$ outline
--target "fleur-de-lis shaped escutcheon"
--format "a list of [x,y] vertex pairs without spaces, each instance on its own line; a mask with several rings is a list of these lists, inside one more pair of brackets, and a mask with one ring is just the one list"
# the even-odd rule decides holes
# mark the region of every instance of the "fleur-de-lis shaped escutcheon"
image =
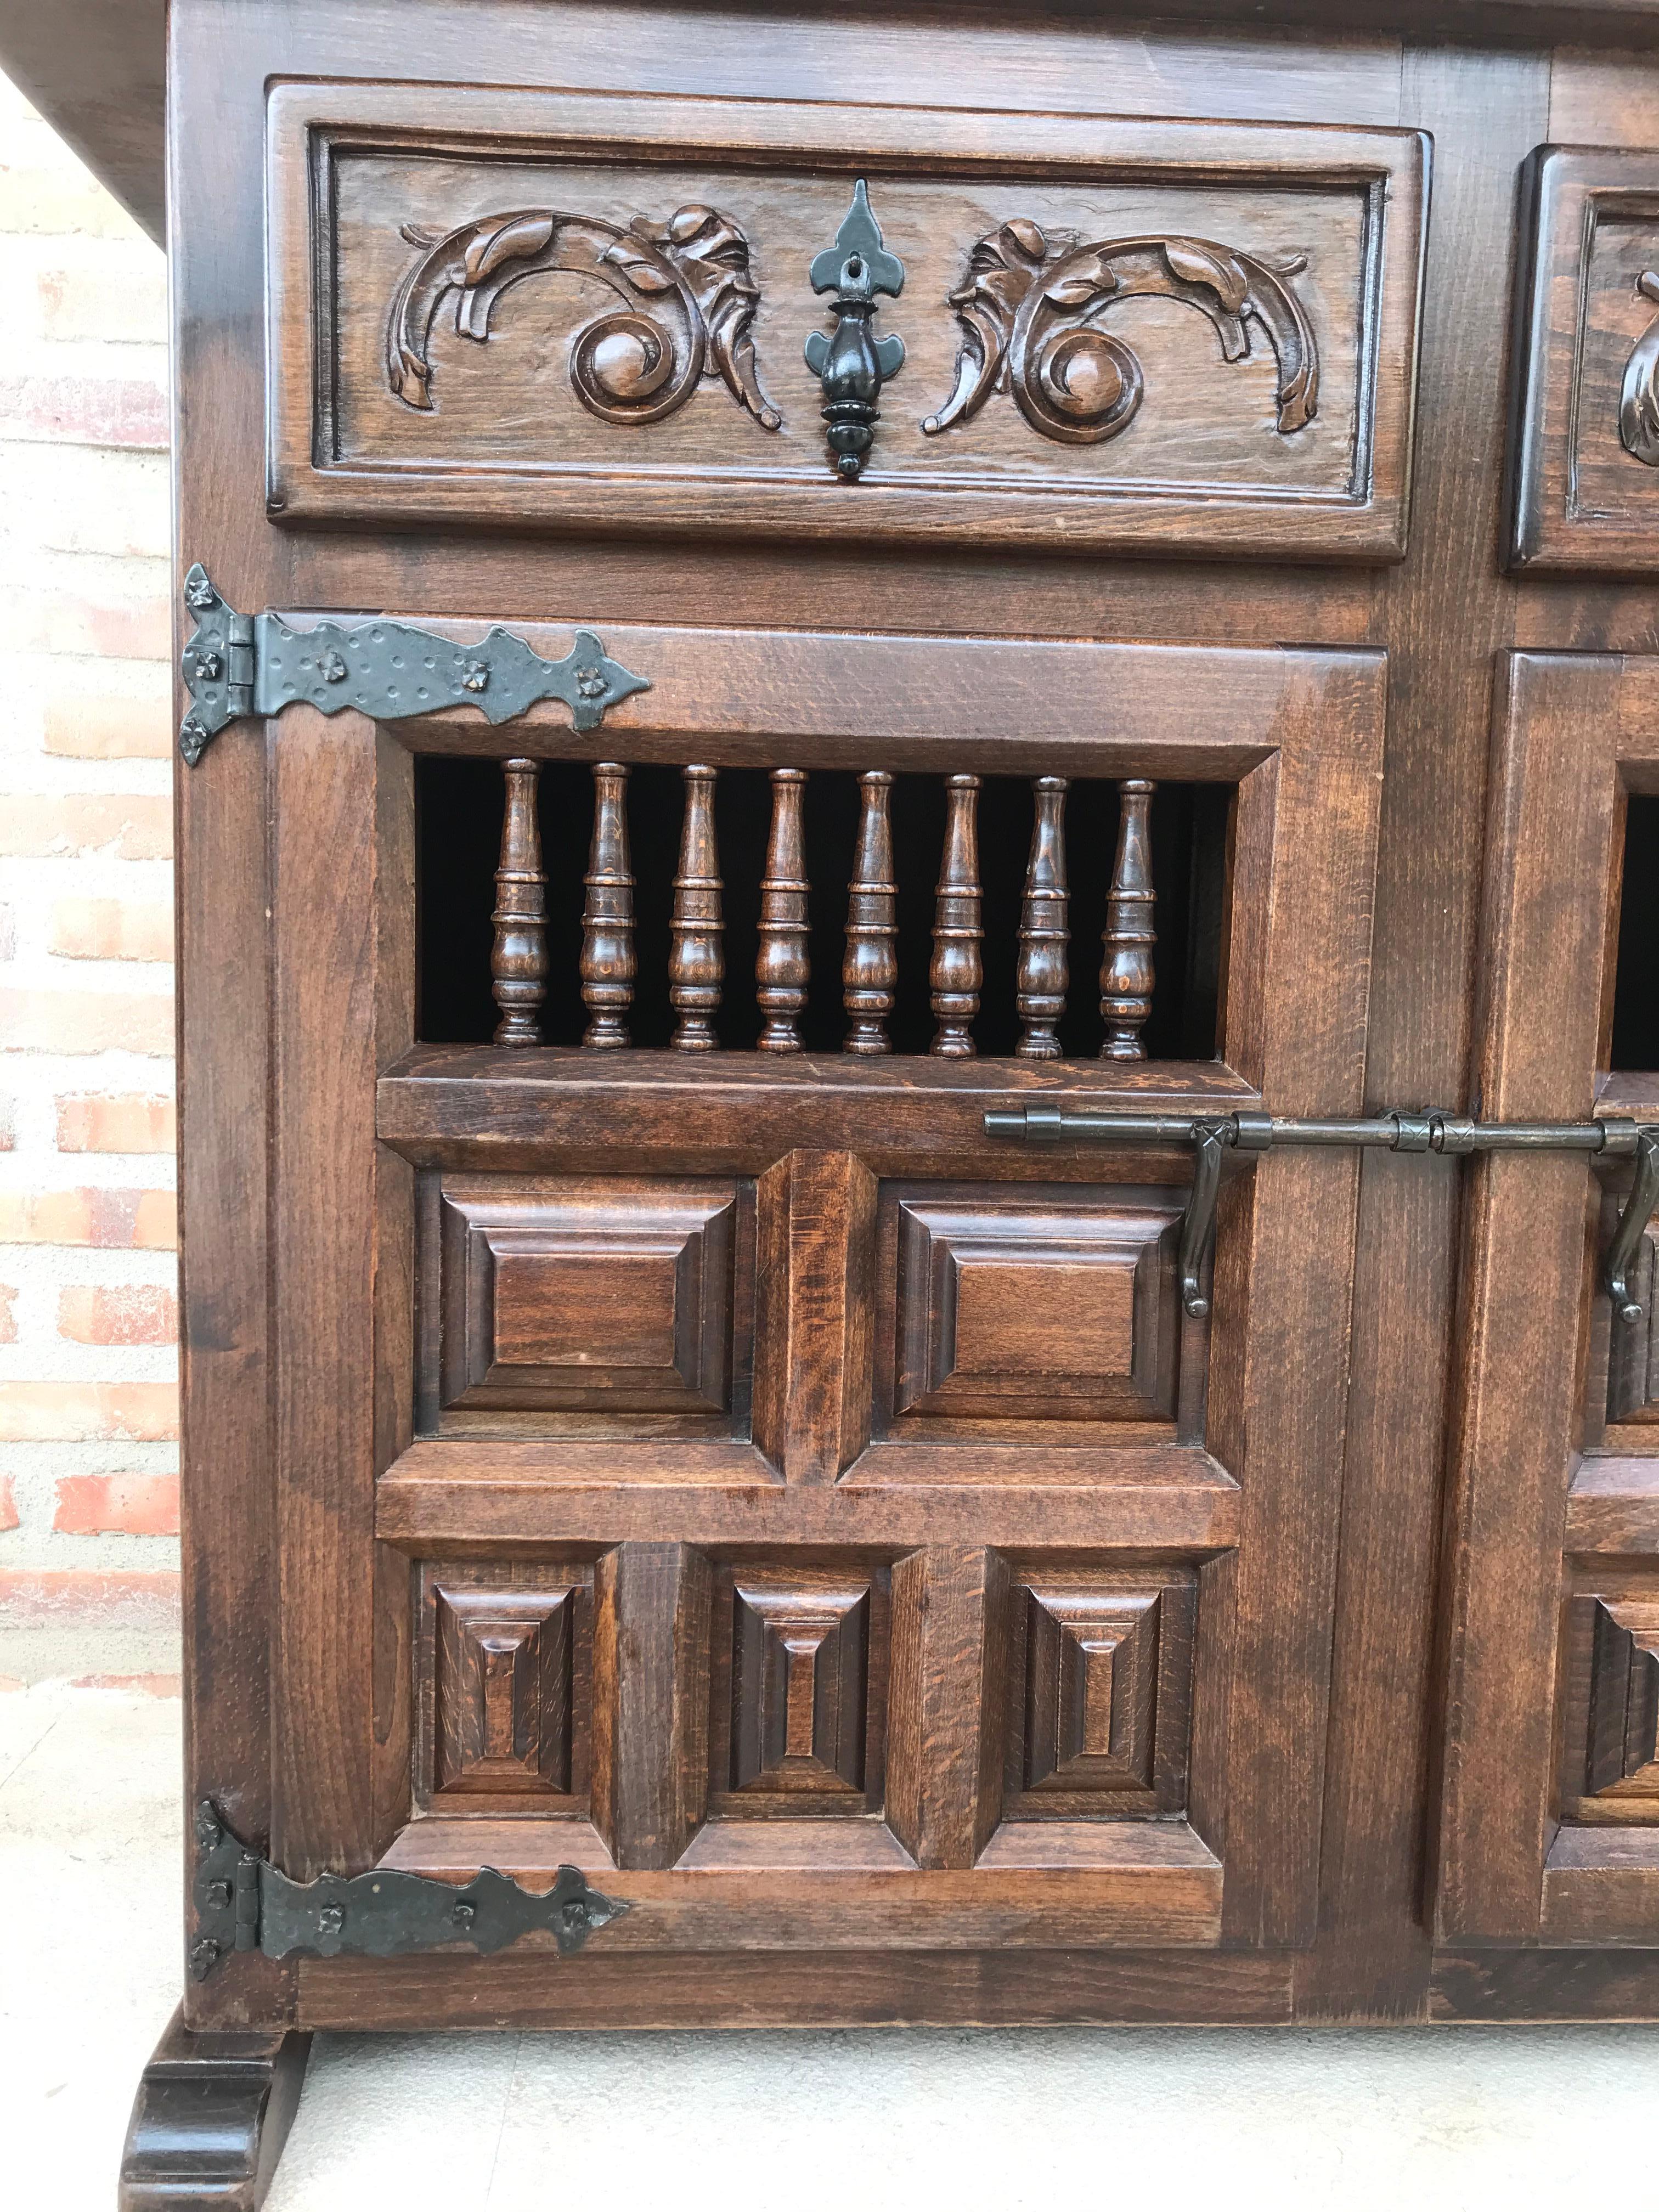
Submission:
[[847,483],[857,480],[872,444],[881,387],[897,373],[904,360],[904,343],[896,333],[876,337],[871,326],[879,295],[898,296],[904,280],[903,263],[884,247],[881,232],[870,207],[865,179],[860,179],[833,246],[820,252],[811,264],[810,278],[814,292],[836,294],[830,306],[837,320],[833,333],[813,331],[805,340],[805,362],[821,381],[829,446],[839,476]]

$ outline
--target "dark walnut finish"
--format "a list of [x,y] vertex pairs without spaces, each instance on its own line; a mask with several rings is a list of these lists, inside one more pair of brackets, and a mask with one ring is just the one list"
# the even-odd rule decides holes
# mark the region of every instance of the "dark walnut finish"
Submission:
[[1527,258],[1517,340],[1510,557],[1526,567],[1646,574],[1659,568],[1659,148],[1642,153],[1596,146],[1541,148],[1528,167],[1522,243]]
[[[1626,793],[1659,791],[1659,699],[1639,509],[1654,484],[1658,252],[1639,242],[1659,126],[1659,61],[1577,9],[1511,9],[1501,52],[1441,10],[1428,37],[1291,15],[1217,26],[896,10],[858,21],[878,97],[847,73],[849,20],[811,11],[418,0],[414,10],[176,0],[171,15],[179,543],[238,606],[312,623],[401,618],[463,647],[498,623],[555,659],[582,625],[647,684],[584,732],[553,698],[499,727],[471,708],[374,726],[350,705],[232,722],[178,781],[187,1789],[293,1878],[394,1867],[460,1884],[489,1865],[543,1890],[568,1865],[628,1909],[568,1958],[536,1935],[493,1955],[222,1957],[146,2078],[124,2182],[133,2207],[254,2201],[310,2028],[1659,2018],[1659,1573],[1652,1237],[1631,1276],[1644,1320],[1614,1325],[1595,1268],[1628,1171],[1547,1153],[1480,1161],[1282,1148],[1224,1173],[1207,1317],[1182,1313],[1175,1273],[1191,1147],[1023,1146],[985,1134],[991,1106],[1328,1115],[1427,1102],[1498,1115],[1659,1117],[1659,1074],[1613,1067],[1608,1029]],[[804,340],[829,320],[808,276],[862,178],[905,281],[873,325],[905,341],[856,483],[836,480]],[[422,1033],[441,837],[416,821],[419,757],[479,777],[477,892],[451,945],[480,1011],[469,1044]],[[1564,520],[1569,471],[1626,520]]]
[[[1118,119],[1106,139],[1079,115],[969,118],[927,106],[796,105],[681,95],[339,84],[276,87],[270,106],[270,294],[283,342],[270,360],[270,511],[275,518],[599,526],[1037,546],[1060,531],[1072,542],[1376,561],[1398,557],[1405,541],[1413,374],[1428,184],[1428,145],[1417,133]],[[904,287],[902,348],[888,307],[870,366],[881,404],[839,478],[822,459],[829,340],[812,289],[833,288],[848,264],[833,241],[857,180],[867,178],[888,250],[871,234],[854,289],[861,329],[877,292]],[[800,377],[804,346],[820,348],[810,385]]]

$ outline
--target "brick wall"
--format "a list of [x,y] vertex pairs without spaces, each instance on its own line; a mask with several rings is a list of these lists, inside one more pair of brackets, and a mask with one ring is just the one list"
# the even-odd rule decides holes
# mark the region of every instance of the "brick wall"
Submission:
[[4,79],[0,76],[0,289],[8,323],[0,385],[0,1677],[176,1674],[177,1376],[174,1247],[167,356],[164,258]]

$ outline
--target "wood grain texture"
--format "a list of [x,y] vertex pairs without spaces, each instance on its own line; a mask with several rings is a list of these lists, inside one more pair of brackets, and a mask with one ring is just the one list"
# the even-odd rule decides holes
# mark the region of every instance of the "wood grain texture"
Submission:
[[[1561,1555],[1583,1365],[1591,1174],[1583,1162],[1546,1158],[1522,1181],[1512,1158],[1492,1158],[1474,1170],[1468,1223],[1449,1564],[1451,1591],[1436,1927],[1448,1938],[1525,1942],[1537,1934],[1543,1862],[1553,1819],[1552,1751]],[[1620,664],[1608,659],[1513,655],[1498,708],[1484,938],[1488,969],[1478,1077],[1484,1112],[1493,1117],[1571,1116],[1589,1109],[1597,1060],[1621,738]],[[1522,1284],[1547,1285],[1541,1298],[1516,1296]]]
[[[377,799],[383,777],[404,787],[400,818],[408,823],[408,757],[353,714],[332,722],[304,709],[288,717],[271,748],[273,975],[273,1173],[288,1196],[273,1225],[273,1316],[279,1351],[273,1406],[280,1607],[275,1668],[273,1856],[296,1879],[368,1864],[382,1842],[375,1752],[388,1722],[377,1714],[376,1635],[399,1632],[396,1611],[379,1622],[373,1520],[378,1455],[397,1450],[396,1433],[377,1435],[377,1357],[407,1360],[410,1177],[396,1155],[377,1153],[369,1093],[378,1067],[406,1047],[412,1020],[412,942],[402,850],[382,853]],[[396,1705],[407,1704],[407,1678],[395,1663],[387,1686]],[[383,1159],[389,1186],[376,1188]],[[404,1340],[386,1346],[388,1326]]]
[[626,1416],[678,1415],[689,1433],[740,1433],[750,1358],[747,1327],[736,1343],[739,1297],[747,1322],[752,1231],[748,1195],[730,1180],[593,1176],[525,1178],[446,1177],[441,1188],[436,1247],[424,1260],[441,1275],[432,1292],[442,1308],[438,1401],[441,1412],[616,1415],[612,1432],[626,1429]]
[[1655,319],[1656,304],[1640,282],[1652,264],[1659,212],[1659,156],[1626,148],[1553,146],[1540,149],[1528,163],[1525,180],[1523,296],[1518,309],[1509,557],[1517,567],[1647,574],[1656,567],[1652,526],[1659,513],[1659,473],[1650,463],[1651,441],[1633,440],[1622,398],[1633,354]]
[[[1111,118],[1431,130],[1437,140],[1416,527],[1396,574],[1287,566],[1268,537],[1213,512],[1201,527],[1237,528],[1228,563],[1164,534],[1108,573],[1058,531],[1033,556],[856,526],[793,544],[664,530],[269,527],[261,516],[262,133],[266,81],[355,81],[419,70],[435,112],[446,86],[535,92],[556,40],[571,82],[647,103],[846,99],[847,19],[828,8],[652,9],[657,36],[619,38],[616,12],[553,1],[404,8],[177,0],[175,289],[181,396],[178,535],[242,606],[404,611],[471,641],[493,620],[562,654],[585,622],[653,684],[608,718],[603,750],[649,765],[1239,784],[1226,916],[1224,1059],[1212,1064],[715,1065],[727,1056],[417,1048],[380,1085],[372,1319],[344,1314],[350,1357],[372,1337],[380,1559],[370,1660],[337,1645],[378,1834],[408,1810],[410,1577],[594,1575],[617,1547],[690,1546],[708,1556],[708,1622],[694,1574],[650,1596],[634,1707],[653,1753],[619,1748],[609,1799],[659,1859],[696,1824],[696,1777],[662,1770],[675,1699],[702,1696],[703,1790],[719,1765],[716,1615],[723,1577],[787,1590],[869,1586],[917,1553],[999,1553],[1018,1589],[1190,1574],[1201,1595],[1192,1653],[1189,1833],[1215,1866],[1106,1864],[1114,1831],[1146,1821],[1063,1807],[1022,1811],[1000,1765],[1000,1822],[969,1865],[917,1867],[867,1811],[780,1810],[787,1791],[705,1820],[674,1863],[620,1870],[663,1888],[608,1957],[596,1943],[574,1975],[545,1955],[307,1965],[234,1960],[192,1995],[193,2015],[352,2023],[1654,2016],[1659,1999],[1628,1932],[1431,1960],[1417,1912],[1449,1253],[1465,1167],[1367,1159],[1360,1184],[1352,1366],[1357,1385],[1342,1437],[1337,1313],[1352,1210],[1346,1162],[1263,1163],[1224,1193],[1213,1346],[1188,1334],[1176,1436],[1067,1443],[1044,1420],[1018,1439],[871,1437],[837,1480],[787,1481],[742,1435],[501,1428],[411,1440],[402,1161],[429,1213],[441,1176],[760,1179],[793,1152],[852,1156],[872,1178],[1002,1185],[1016,1206],[1057,1181],[1093,1206],[1121,1202],[1132,1179],[1179,1194],[1181,1155],[1018,1154],[983,1139],[985,1106],[1024,1097],[1082,1106],[1464,1103],[1491,654],[1654,650],[1653,612],[1633,588],[1498,571],[1499,386],[1516,164],[1578,114],[1627,146],[1653,143],[1654,64],[1623,44],[1552,58],[1346,32],[889,11],[857,19],[860,53],[918,106],[1020,144],[1048,114],[1117,143]],[[271,1237],[289,1211],[267,1133],[268,823],[285,862],[306,824],[278,818],[266,788],[266,738],[237,726],[182,781],[186,1437],[194,1776],[242,1806],[248,1833],[269,1836]],[[1570,1595],[1651,1568],[1658,1521],[1638,1422],[1560,1455],[1560,1531],[1527,1567],[1500,1548],[1493,1571]],[[716,1913],[672,1905],[673,1884],[715,1881],[743,1898],[746,1942],[780,1936],[793,1883],[816,1911],[831,1881],[1020,1879],[943,1905],[951,1948],[925,1948],[940,1892],[889,1897],[881,1925],[903,1948],[732,1951]],[[481,352],[451,337],[437,388],[453,428],[510,355],[526,403],[512,436],[544,441],[568,398],[562,351],[574,306],[515,292]],[[1267,351],[1224,364],[1186,304],[1123,304],[1198,341],[1173,385],[1146,341],[1146,398],[1131,428],[1085,463],[1118,471],[1165,395],[1202,384],[1206,453],[1295,445],[1263,417],[1233,415]],[[496,1831],[536,1832],[526,1865],[611,1863],[577,1811],[413,1820],[397,1849],[501,1855]],[[1339,947],[1358,943],[1357,848],[1375,805],[1377,648],[1389,653],[1388,774],[1369,1030]],[[401,726],[420,750],[589,762],[601,747],[550,706],[509,734],[476,715]],[[999,1792],[966,1751],[923,1667],[944,1752],[927,1816],[956,1856]],[[926,442],[930,465],[978,439],[1016,482],[1059,453],[1009,396]],[[1570,1334],[1586,1280],[1531,1242],[1492,1294]],[[896,323],[948,373],[955,321],[916,274],[929,255],[963,275],[963,237],[928,234]],[[1651,686],[1626,664],[1619,777],[1656,776]],[[1488,1716],[1543,1735],[1576,1663],[1526,1678]],[[943,387],[897,380],[882,433],[911,434]],[[1012,1736],[1019,1670],[993,1650],[972,1662]],[[673,420],[773,437],[701,389]],[[770,299],[787,302],[793,239],[750,265]],[[386,780],[373,803],[383,856],[404,802]],[[1151,1953],[1167,1912],[1211,1933]],[[1653,1085],[1622,1073],[1599,1094],[1620,1111]],[[319,857],[315,935],[339,920]],[[1525,25],[1587,20],[1571,8],[1510,13]],[[398,998],[383,974],[375,1021],[390,1036]]]
[[[1014,131],[940,111],[496,91],[337,84],[275,88],[270,110],[271,301],[281,344],[270,361],[270,510],[277,519],[521,522],[554,510],[586,527],[678,528],[1036,544],[1059,529],[1078,544],[1390,559],[1403,548],[1428,147],[1411,133],[1120,121],[1108,149],[1081,117],[1025,117]],[[442,359],[441,410],[406,338],[387,380],[386,307],[419,275],[422,252],[476,216],[486,185],[501,216],[476,249],[481,267],[592,223],[595,158],[611,161],[604,204],[624,204],[637,235],[672,238],[712,221],[755,257],[754,347],[761,366],[799,354],[803,309],[772,277],[783,246],[832,235],[846,199],[842,174],[879,176],[882,216],[910,268],[909,360],[853,507],[817,457],[814,410],[749,398],[749,422],[714,395],[673,404],[695,357],[671,255],[612,248],[607,276],[632,324],[576,325],[571,381],[592,392],[580,364],[626,341],[676,366],[645,453],[631,451],[610,393],[548,416],[532,378],[538,346],[488,332],[483,312],[460,317],[483,360]],[[1012,408],[990,407],[945,429],[957,331],[946,308],[987,222],[1097,237],[1077,188],[1097,187],[1103,167],[1126,249],[1149,241],[1161,289],[1188,313],[1128,319],[1157,399],[1105,446],[1042,438]],[[1307,352],[1318,351],[1318,407],[1273,413],[1278,364],[1255,293],[1250,337],[1238,320],[1242,252],[1276,292],[1293,285]],[[1232,373],[1218,376],[1182,327],[1194,306],[1210,314]],[[622,272],[644,266],[651,291],[635,299]],[[1060,330],[1049,347],[1101,344]],[[313,319],[311,271],[328,270]],[[927,174],[931,164],[966,175],[955,185]],[[1117,335],[1110,357],[1141,368]]]
[[394,1840],[393,1851],[413,1832],[425,1833],[451,1817],[484,1826],[501,1815],[557,1814],[561,1834],[591,1811],[594,1565],[590,1559],[518,1561],[476,1556],[416,1562],[412,1664],[416,1689],[412,1800],[418,1818]]
[[226,2212],[258,2212],[297,2107],[310,2046],[309,2034],[190,2030],[176,2012],[142,2075],[121,2157],[117,2212],[173,2212],[177,2206],[210,2204]]
[[672,1867],[702,1820],[708,1784],[708,1674],[710,1583],[707,1557],[684,1543],[625,1542],[599,1559],[594,1577],[592,1819],[619,1868]]
[[834,1481],[857,1457],[870,1437],[873,1312],[873,1260],[876,1183],[867,1167],[849,1152],[792,1151],[761,1177],[757,1190],[758,1231],[757,1347],[753,1433],[757,1445],[791,1484]]
[[1137,1190],[1090,1196],[1057,1188],[1027,1190],[1013,1200],[998,1186],[957,1187],[933,1182],[884,1190],[877,1328],[883,1337],[877,1398],[890,1413],[892,1435],[915,1434],[926,1416],[998,1425],[1005,1436],[1029,1420],[1174,1424],[1180,1334],[1173,1267],[1176,1196]]
[[1011,1949],[988,1952],[740,1953],[604,1957],[585,1953],[580,1974],[569,1974],[545,1955],[510,1954],[489,1960],[313,1961],[303,1969],[301,2004],[307,2025],[400,2028],[610,2026],[629,2023],[785,2028],[811,2026],[1102,2024],[1174,2021],[1279,2023],[1290,2021],[1290,1963],[1285,1958],[1176,1950],[1085,1952]]
[[[1389,695],[1364,1091],[1369,1108],[1405,1099],[1466,1098],[1483,856],[1493,654],[1509,641],[1516,595],[1498,561],[1504,422],[1493,404],[1492,360],[1502,352],[1512,303],[1510,267],[1491,246],[1514,220],[1516,167],[1547,128],[1548,63],[1535,53],[1492,54],[1425,43],[1403,56],[1401,118],[1429,131],[1452,156],[1438,171],[1425,295],[1414,542],[1377,611],[1389,648]],[[1333,1656],[1333,1708],[1322,1855],[1322,1937],[1297,1970],[1298,2005],[1312,2017],[1419,2017],[1430,1968],[1421,1902],[1428,1771],[1443,1684],[1436,1659],[1446,1412],[1452,1353],[1462,1170],[1368,1152],[1361,1167],[1353,1324],[1356,1353],[1342,1489],[1342,1544]]]

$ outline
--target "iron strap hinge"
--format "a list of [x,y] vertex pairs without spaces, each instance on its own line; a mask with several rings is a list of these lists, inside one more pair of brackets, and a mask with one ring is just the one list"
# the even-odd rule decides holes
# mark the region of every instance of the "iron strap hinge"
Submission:
[[1609,1115],[1580,1122],[1488,1122],[1441,1112],[1389,1112],[1368,1117],[1290,1117],[1243,1110],[1220,1115],[1069,1111],[1037,1103],[986,1112],[986,1134],[1038,1144],[1067,1139],[1131,1146],[1188,1146],[1194,1150],[1194,1182],[1181,1229],[1178,1267],[1183,1308],[1196,1317],[1210,1311],[1203,1279],[1214,1233],[1224,1152],[1257,1155],[1278,1146],[1347,1146],[1455,1156],[1504,1152],[1563,1152],[1634,1161],[1632,1181],[1604,1261],[1603,1279],[1616,1318],[1629,1325],[1642,1320],[1644,1308],[1631,1289],[1631,1270],[1659,1200],[1659,1127]]
[[228,605],[198,563],[186,574],[183,599],[197,625],[181,656],[180,670],[192,702],[180,726],[179,747],[187,763],[194,767],[214,736],[238,717],[274,715],[300,702],[329,715],[349,708],[380,721],[474,706],[494,725],[512,720],[543,699],[558,699],[570,708],[577,731],[597,729],[609,708],[651,684],[611,658],[592,630],[578,629],[570,652],[555,662],[544,659],[526,641],[497,624],[475,643],[459,644],[409,623],[371,617],[349,625],[328,621],[298,630],[276,614],[243,615]]
[[580,1950],[592,1934],[629,1911],[627,1903],[599,1893],[574,1865],[562,1865],[550,1890],[528,1892],[510,1877],[486,1867],[461,1887],[399,1869],[380,1868],[352,1876],[325,1873],[309,1883],[297,1883],[238,1839],[210,1799],[197,1807],[193,1829],[198,1855],[192,1888],[196,1926],[188,1960],[193,1978],[204,1980],[231,1952],[260,1952],[275,1959],[297,1953],[322,1957],[404,1955],[464,1942],[485,1954],[502,1949],[532,1929],[551,1933],[562,1956]]

